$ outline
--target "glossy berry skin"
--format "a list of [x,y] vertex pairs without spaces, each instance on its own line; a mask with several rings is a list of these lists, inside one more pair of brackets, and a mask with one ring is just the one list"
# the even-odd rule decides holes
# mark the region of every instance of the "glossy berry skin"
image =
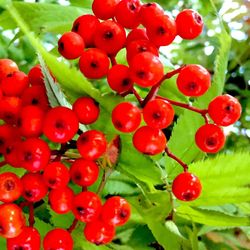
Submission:
[[80,193],[74,197],[73,202],[73,207],[72,211],[76,218],[81,221],[84,222],[89,222],[93,221],[98,218],[99,215],[101,211],[101,201],[99,197],[99,196],[94,193],[89,191],[85,191]]
[[7,249],[10,250],[22,249],[29,250],[40,250],[41,244],[41,238],[39,233],[38,230],[32,227],[24,227],[22,231],[17,237],[9,239],[7,239]]
[[118,3],[121,1],[119,0],[94,0],[92,5],[92,9],[96,17],[100,18],[98,19],[106,20],[114,17],[116,8]]
[[22,212],[21,208],[14,204],[10,203],[8,204],[1,204],[0,207],[0,236],[1,236],[8,239],[11,238],[17,237],[22,231],[25,225],[25,218]]
[[134,28],[136,29],[132,29],[128,34],[126,40],[126,45],[127,47],[129,43],[133,41],[140,40],[148,40],[148,35],[147,37],[146,29],[144,28]]
[[113,196],[106,201],[102,208],[101,217],[104,223],[116,226],[121,226],[125,224],[129,219],[131,213],[131,209],[129,204],[125,199],[118,196]]
[[72,108],[78,119],[80,123],[85,124],[91,124],[95,122],[98,119],[100,111],[99,105],[93,98],[87,97],[79,97],[73,104],[73,108]]
[[106,151],[107,146],[107,142],[105,136],[102,132],[95,130],[90,130],[85,132],[78,138],[77,143],[77,148],[79,152],[84,159],[91,160],[95,160],[102,156]]
[[77,132],[79,127],[79,123],[77,117],[74,112],[70,109],[66,107],[58,106],[48,111],[45,117],[44,124],[43,133],[45,134],[47,138],[53,142],[60,143],[65,143],[72,139],[75,135]]
[[48,232],[45,237],[43,241],[43,246],[44,250],[67,250],[73,250],[73,247],[74,243],[72,238],[69,232],[63,229],[57,228]]
[[208,124],[204,125],[198,129],[195,136],[195,140],[198,147],[203,151],[209,153],[216,153],[222,149],[225,143],[226,138],[225,137],[223,130],[218,126],[213,124]]
[[0,59],[0,80],[8,75],[13,73],[17,71],[19,71],[18,67],[16,63],[10,59]]
[[149,101],[143,109],[143,116],[144,120],[147,124],[149,126],[160,129],[163,129],[169,126],[172,122],[174,118],[174,110],[171,104],[167,101],[158,99],[154,99],[154,100]]
[[79,17],[75,20],[73,24],[72,31],[80,35],[83,39],[86,47],[93,47],[94,45],[94,37],[96,30],[96,28],[100,22],[96,16],[90,14],[86,14]]
[[112,241],[115,235],[115,227],[111,225],[107,224],[100,220],[97,220],[86,224],[85,228],[84,229],[84,235],[86,239],[87,240],[92,243],[98,246],[99,245],[106,244]]
[[109,68],[110,62],[108,57],[106,53],[105,53],[101,50],[96,48],[92,48],[83,52],[82,56],[80,58],[79,63],[79,67],[84,76],[90,79],[98,79],[103,77],[107,75]]
[[8,144],[6,148],[4,154],[3,152],[4,160],[5,160],[7,164],[12,165],[10,166],[18,168],[20,167],[20,163],[17,157],[17,154],[19,150],[21,143],[21,138],[15,138],[18,139],[14,142]]
[[64,214],[70,212],[72,208],[72,205],[74,197],[74,192],[68,187],[63,187],[65,188],[60,188],[51,190],[49,193],[49,203],[52,210],[59,214]]
[[58,50],[61,55],[65,58],[71,60],[80,57],[84,50],[85,46],[84,41],[80,35],[74,32],[67,32],[62,35],[58,42]]
[[111,20],[108,20],[98,24],[95,35],[94,39],[96,47],[107,53],[109,55],[116,55],[118,51],[120,51],[124,46],[126,39],[126,33],[124,28],[119,24]]
[[119,64],[115,65],[109,70],[107,77],[107,80],[110,87],[113,90],[120,94],[121,94],[132,89],[133,85],[133,83],[131,79],[130,74],[129,68],[125,65]]
[[71,166],[70,171],[71,180],[75,183],[80,186],[86,187],[91,185],[94,184],[98,177],[99,172],[99,168],[97,164],[93,161],[81,159],[77,159]]
[[140,23],[139,17],[139,13],[141,6],[141,2],[138,0],[121,0],[117,6],[115,13],[115,17],[118,23],[119,23],[125,28],[129,29],[133,29],[137,27]]
[[28,86],[29,84],[28,80],[28,76],[24,73],[20,71],[16,71],[15,73],[9,74],[1,80],[1,86],[0,84],[3,94],[6,96],[20,96],[23,92]]
[[25,141],[21,142],[20,146],[17,153],[17,157],[19,161],[20,166],[31,172],[36,172],[44,169],[45,167],[48,163],[50,159],[50,155],[51,155],[50,149],[47,143],[41,139],[37,138],[30,138]]
[[48,189],[42,177],[43,176],[38,173],[26,173],[21,179],[21,180],[23,187],[23,191],[22,196],[28,201],[32,202],[36,202],[44,198],[46,195],[48,191]]
[[199,179],[194,175],[188,172],[186,172],[179,174],[174,180],[172,186],[172,191],[176,198],[183,201],[191,201],[197,199],[200,195],[202,190],[202,186]]
[[43,73],[42,74],[41,66],[38,64],[31,68],[28,74],[28,79],[30,84],[33,86],[37,85],[44,86]]
[[200,35],[203,29],[203,21],[201,15],[195,11],[191,9],[185,9],[178,14],[175,21],[176,21],[177,31],[178,34],[181,38],[190,40],[194,39]]
[[122,132],[127,133],[135,131],[139,126],[141,122],[141,110],[130,102],[124,102],[119,104],[113,109],[112,114],[112,122],[116,129]]
[[177,79],[177,86],[180,92],[185,95],[188,96],[193,97],[197,97],[202,95],[207,92],[211,84],[211,78],[209,72],[203,67],[199,65],[191,64],[186,66],[180,71],[180,72]]
[[148,36],[150,41],[158,47],[162,46],[166,46],[172,43],[175,38],[177,33],[176,29],[176,25],[174,20],[172,17],[165,15],[161,16],[156,16],[148,26],[146,26]]
[[56,189],[66,187],[70,179],[70,176],[68,168],[63,164],[61,162],[55,161],[53,162],[52,162],[46,166],[43,173],[43,177],[44,181],[48,187],[52,189]]
[[30,105],[31,106],[26,106],[21,109],[17,124],[20,132],[22,136],[27,137],[38,137],[42,134],[43,128],[43,123],[45,115],[43,110],[40,108],[36,106]]
[[217,125],[222,126],[228,126],[233,124],[240,118],[241,112],[242,110],[241,105],[238,100],[234,97],[226,94],[227,95],[223,95],[215,97],[210,103],[208,107],[208,113],[211,118]]
[[164,71],[163,66],[161,62],[158,57],[153,54],[149,52],[143,52],[134,56],[134,57],[131,62],[130,67],[130,72],[132,80],[137,84],[142,87],[150,87],[158,83],[162,78],[164,74]]
[[15,174],[10,172],[6,172],[1,174],[0,175],[0,201],[5,203],[9,203],[14,201],[18,199],[21,195],[22,193],[22,184],[20,178]]
[[165,149],[167,141],[165,136],[163,132],[159,129],[154,128],[147,126],[143,126],[136,131],[133,137],[133,144],[136,149],[140,152],[144,154],[151,155],[155,155],[161,153]]

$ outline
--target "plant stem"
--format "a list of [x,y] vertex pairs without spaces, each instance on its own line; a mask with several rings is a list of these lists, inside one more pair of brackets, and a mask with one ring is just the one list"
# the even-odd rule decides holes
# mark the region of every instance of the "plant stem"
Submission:
[[112,65],[113,66],[117,65],[117,62],[115,56],[110,56],[110,60]]
[[103,190],[108,179],[108,178],[112,172],[112,169],[108,168],[106,170],[105,168],[103,173],[101,182],[97,190],[96,194],[99,195],[100,195]]
[[165,151],[169,157],[173,159],[177,162],[183,167],[185,173],[186,172],[188,171],[188,165],[186,164],[171,152],[167,146],[165,149]]
[[143,102],[143,100],[139,94],[133,86],[132,91],[132,92],[138,101],[141,106],[142,106]]
[[69,233],[72,233],[73,231],[76,227],[78,223],[78,220],[76,219],[74,219],[71,225],[67,230]]
[[34,204],[31,202],[30,201],[28,207],[29,205],[29,226],[32,227],[33,227],[35,222],[34,215]]

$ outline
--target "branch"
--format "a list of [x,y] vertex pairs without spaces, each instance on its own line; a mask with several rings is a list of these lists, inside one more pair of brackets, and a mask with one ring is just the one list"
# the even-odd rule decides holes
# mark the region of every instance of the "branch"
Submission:
[[112,169],[108,168],[106,170],[105,168],[103,173],[101,182],[97,190],[96,194],[99,195],[100,195],[104,188],[106,183],[107,183],[108,178],[112,172]]
[[188,171],[188,165],[186,164],[171,152],[167,146],[165,149],[165,151],[169,157],[173,159],[177,162],[183,167],[185,173],[186,172]]
[[78,223],[78,220],[76,219],[74,219],[71,225],[67,230],[69,233],[72,233],[73,231],[76,227]]
[[29,226],[32,227],[33,227],[35,222],[34,215],[34,204],[31,202],[30,201],[28,207],[29,205]]

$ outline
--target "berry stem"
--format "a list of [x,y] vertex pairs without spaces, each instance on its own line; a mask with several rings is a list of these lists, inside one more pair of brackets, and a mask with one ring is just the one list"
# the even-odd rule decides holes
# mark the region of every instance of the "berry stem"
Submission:
[[143,104],[143,100],[139,94],[133,86],[132,91],[132,92],[138,101],[141,106]]
[[76,219],[74,219],[71,225],[67,230],[69,233],[72,233],[73,231],[76,227],[78,223],[78,220]]
[[0,168],[6,165],[6,161],[2,161],[1,163],[0,161]]
[[173,159],[177,162],[183,167],[185,173],[186,172],[188,171],[188,165],[186,164],[171,152],[167,146],[165,149],[165,151],[169,157]]
[[96,193],[98,195],[100,195],[103,190],[108,179],[108,178],[112,172],[112,169],[108,168],[106,170],[105,168],[102,176],[102,179]]
[[29,202],[28,201],[24,201],[20,203],[19,206],[21,209],[22,209],[27,206],[29,206]]
[[32,202],[29,202],[28,207],[29,205],[29,226],[32,227],[33,227],[35,223],[34,214],[34,206]]
[[110,59],[112,66],[117,65],[117,62],[115,56],[110,56]]

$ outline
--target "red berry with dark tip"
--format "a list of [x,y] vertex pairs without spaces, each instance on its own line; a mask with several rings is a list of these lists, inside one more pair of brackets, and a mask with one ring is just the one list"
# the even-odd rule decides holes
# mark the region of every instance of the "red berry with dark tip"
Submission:
[[102,208],[101,217],[104,223],[109,224],[116,226],[121,226],[123,225],[129,220],[131,212],[131,209],[129,204],[125,199],[118,196],[114,196],[112,197],[107,199],[107,200],[103,206]]
[[193,97],[197,97],[202,95],[206,93],[209,88],[211,84],[211,78],[209,72],[203,67],[199,65],[191,64],[190,64],[181,69],[177,79],[177,85],[180,92],[187,96]]
[[166,146],[167,141],[165,136],[163,132],[159,129],[154,128],[147,126],[143,126],[136,131],[133,137],[133,144],[136,149],[140,152],[144,154],[151,155],[155,155],[160,153],[163,152]]
[[141,122],[141,110],[130,102],[124,102],[119,104],[113,109],[112,114],[112,122],[116,129],[122,132],[127,133],[135,131],[139,126]]
[[147,37],[146,29],[144,28],[136,28],[132,30],[128,33],[126,40],[126,45],[127,47],[129,43],[133,41],[140,40],[148,40],[148,35]]
[[97,18],[104,20],[106,20],[114,17],[116,8],[118,3],[121,1],[119,0],[94,0],[92,6],[93,13],[94,13]]
[[172,186],[172,191],[176,198],[183,201],[191,201],[197,199],[200,195],[202,190],[202,186],[199,179],[194,175],[188,172],[186,172],[178,175],[174,180]]
[[191,9],[185,9],[178,14],[175,21],[176,21],[177,32],[180,37],[184,39],[188,39],[189,40],[194,39],[200,35],[203,29],[203,21],[201,15],[197,12]]
[[78,138],[77,143],[77,149],[84,159],[91,160],[95,160],[102,156],[106,151],[107,147],[107,142],[105,136],[102,132],[95,130],[90,130],[85,132]]
[[80,57],[84,50],[85,46],[84,41],[80,35],[74,32],[66,32],[68,33],[64,33],[58,42],[58,50],[59,52],[64,58],[69,59],[75,59],[79,57]]
[[10,59],[0,59],[0,80],[8,75],[13,73],[17,71],[19,71],[17,64],[12,60]]
[[234,124],[240,117],[242,110],[241,105],[238,100],[234,97],[227,94],[228,95],[223,95],[215,97],[210,103],[208,107],[208,111],[209,115],[211,118],[217,125],[222,126],[228,126]]
[[7,239],[7,249],[10,250],[18,250],[22,249],[33,250],[40,250],[41,244],[41,238],[40,234],[37,229],[36,229],[32,227],[24,227],[22,231],[17,237],[9,239]]
[[213,124],[208,124],[204,125],[198,129],[195,136],[195,140],[198,147],[203,151],[209,153],[216,153],[222,149],[225,143],[226,138],[225,137],[223,130],[218,126]]
[[9,143],[5,149],[5,152],[3,153],[4,159],[5,160],[7,164],[12,165],[10,166],[14,167],[18,168],[22,166],[20,166],[20,162],[17,156],[18,156],[19,149],[22,142],[21,141],[21,137],[17,137],[15,142]]

